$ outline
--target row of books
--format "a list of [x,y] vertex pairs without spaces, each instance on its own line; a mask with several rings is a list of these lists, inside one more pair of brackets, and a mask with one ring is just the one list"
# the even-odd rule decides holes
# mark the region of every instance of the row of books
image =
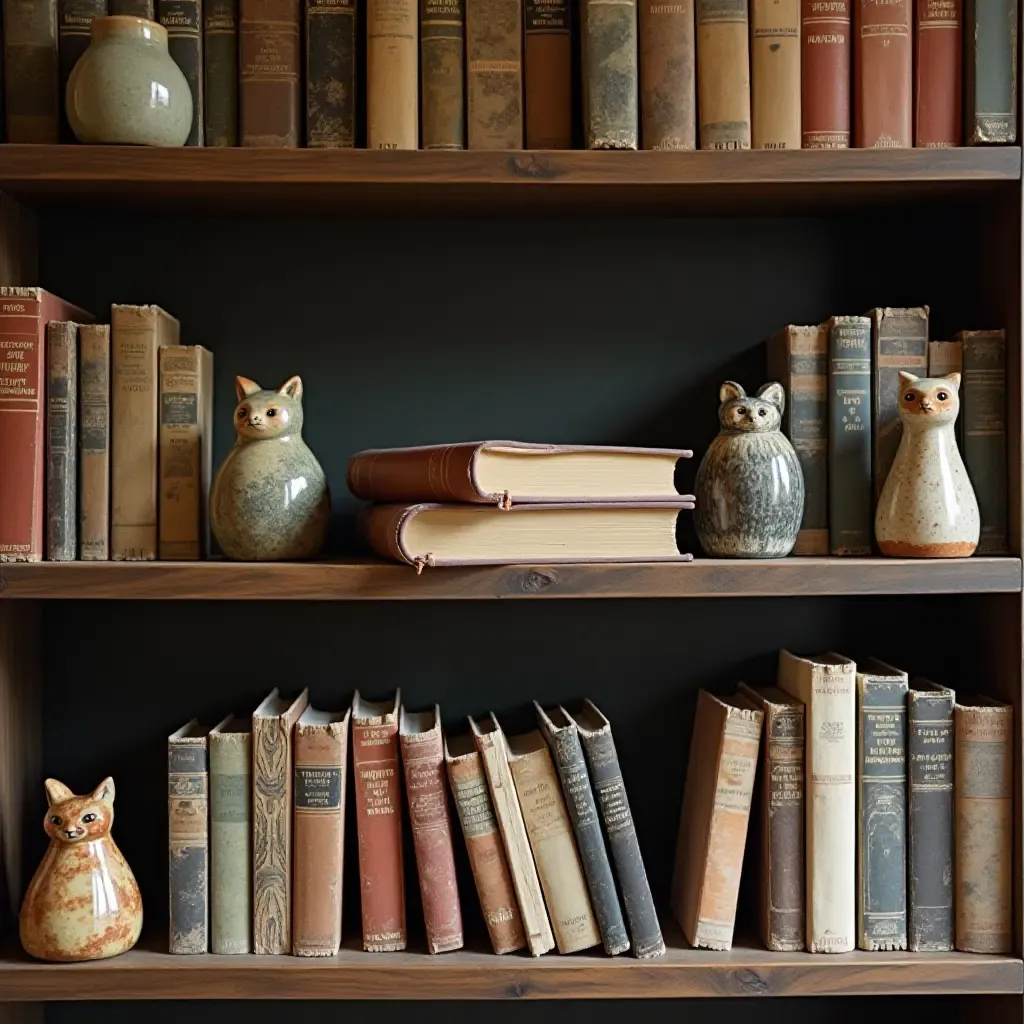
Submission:
[[293,699],[274,690],[249,718],[227,718],[211,730],[192,720],[168,738],[168,775],[170,890],[170,953],[334,955],[341,945],[345,810],[350,741],[356,807],[363,947],[372,952],[402,951],[407,946],[402,793],[405,788],[429,953],[441,953],[463,947],[463,929],[448,801],[450,787],[493,952],[568,953],[601,945],[609,955],[630,951],[642,958],[660,955],[666,950],[646,875],[608,721],[589,700],[572,712],[535,705],[537,729],[507,738],[496,716],[468,721],[468,732],[442,731],[439,708],[410,713],[399,696],[379,704],[355,695],[350,707],[335,714],[311,708],[306,690]]
[[900,370],[920,376],[962,375],[957,433],[959,447],[980,507],[981,531],[977,555],[1008,554],[1007,352],[1004,330],[964,330],[951,341],[931,341],[929,306],[902,308],[875,308],[864,316],[836,316],[817,326],[787,325],[768,340],[768,375],[784,385],[788,396],[782,424],[799,457],[805,481],[805,512],[794,555],[870,555],[874,550],[874,518],[876,505],[899,446],[903,426],[899,418]]
[[1008,953],[1013,949],[1013,707],[985,697],[968,696],[923,679],[908,683],[908,673],[873,659],[861,664],[834,653],[807,658],[781,651],[776,688],[741,685],[735,695],[719,698],[700,691],[691,745],[672,891],[673,911],[690,943],[715,949],[731,949],[750,808],[758,776],[758,880],[761,934],[768,949],[820,953],[903,950]]
[[938,146],[1016,142],[1017,0],[967,4],[965,25],[963,0],[727,0],[694,0],[671,5],[644,0],[581,0],[578,14],[569,0],[366,0],[366,66],[357,68],[357,0],[282,0],[15,0],[4,0],[8,141],[40,143],[74,140],[60,114],[64,83],[88,43],[91,20],[107,14],[131,14],[166,24],[171,52],[194,93],[190,146],[353,147],[358,141],[356,94],[366,96],[365,145],[371,149],[571,149],[575,141],[574,46],[580,50],[583,145],[591,149],[705,149],[771,149]]

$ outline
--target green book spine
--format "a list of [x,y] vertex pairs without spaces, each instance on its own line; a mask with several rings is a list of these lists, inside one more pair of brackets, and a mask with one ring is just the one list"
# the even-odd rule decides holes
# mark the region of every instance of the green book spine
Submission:
[[1017,94],[1018,0],[967,0],[965,16],[966,64],[964,79],[966,97],[964,106],[965,120],[965,134],[968,144],[1014,144],[1017,136]]
[[204,11],[204,27],[203,50],[205,78],[205,107],[204,111],[205,145],[217,147],[233,147],[238,145],[238,19],[237,0],[206,0]]

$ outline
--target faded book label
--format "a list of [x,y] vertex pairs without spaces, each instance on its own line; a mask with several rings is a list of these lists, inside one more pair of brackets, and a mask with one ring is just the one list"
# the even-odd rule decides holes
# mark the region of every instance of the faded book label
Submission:
[[496,831],[497,823],[493,812],[485,778],[481,775],[453,779],[452,783],[461,825],[467,839],[489,835]]
[[212,774],[211,775],[211,821],[221,824],[241,824],[249,821],[250,775]]
[[525,0],[524,16],[525,20],[525,31],[532,32],[556,31],[560,33],[569,32],[571,23],[568,0]]
[[106,452],[107,446],[109,415],[109,398],[107,392],[109,381],[107,359],[83,359],[81,366],[81,389],[80,398],[81,420],[80,451]]
[[294,804],[296,809],[307,810],[337,810],[341,805],[342,768],[338,765],[319,765],[303,764],[295,766],[295,781]]

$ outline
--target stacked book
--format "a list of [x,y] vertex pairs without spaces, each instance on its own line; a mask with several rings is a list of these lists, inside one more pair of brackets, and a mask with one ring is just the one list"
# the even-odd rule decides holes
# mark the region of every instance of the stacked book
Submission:
[[688,450],[546,445],[504,441],[487,441],[435,446],[372,450],[357,453],[348,464],[348,485],[354,496],[374,503],[363,512],[362,526],[367,543],[377,554],[418,567],[524,563],[689,561],[691,556],[679,552],[675,527],[680,511],[693,508],[693,496],[678,494],[675,484],[676,462],[693,454]]

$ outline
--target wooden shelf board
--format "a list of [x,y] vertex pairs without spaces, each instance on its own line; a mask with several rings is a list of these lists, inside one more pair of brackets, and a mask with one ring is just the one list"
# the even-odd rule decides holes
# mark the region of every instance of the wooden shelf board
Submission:
[[529,598],[645,598],[787,596],[1020,592],[1023,566],[1017,557],[977,557],[968,559],[936,560],[873,558],[793,558],[774,560],[697,559],[690,563],[631,563],[426,569],[419,577],[411,566],[365,560],[298,563],[176,562],[123,563],[95,562],[0,564],[0,599],[35,598],[242,600],[405,600]]
[[161,149],[91,146],[0,145],[0,190],[34,207],[88,203],[92,208],[209,209],[224,213],[245,210],[339,210],[357,214],[548,213],[712,214],[791,211],[875,200],[905,202],[985,193],[1021,179],[1020,147],[891,150],[700,152],[438,152],[200,148]]

